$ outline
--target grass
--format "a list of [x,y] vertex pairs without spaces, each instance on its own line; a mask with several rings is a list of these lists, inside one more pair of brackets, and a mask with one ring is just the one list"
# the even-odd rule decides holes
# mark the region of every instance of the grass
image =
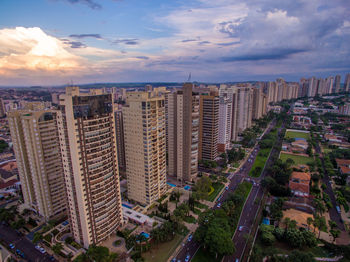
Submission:
[[262,171],[265,164],[267,160],[269,155],[272,148],[265,148],[260,150],[257,156],[249,173],[249,176],[259,177],[261,174],[261,172],[257,175],[257,174],[254,173],[254,169],[258,167],[261,167],[261,170]]
[[208,201],[214,202],[212,201],[214,201],[216,197],[223,188],[224,186],[224,184],[216,182],[212,184],[212,185],[214,189],[214,190],[208,197]]
[[194,257],[191,261],[194,262],[220,262],[222,259],[222,257],[218,257],[216,260],[214,256],[206,250],[202,248],[200,248],[197,252]]
[[304,156],[294,155],[289,154],[281,153],[280,158],[282,161],[286,161],[288,158],[292,159],[295,163],[296,164],[306,165],[308,163],[313,161],[313,158],[308,157]]
[[142,256],[145,260],[147,262],[163,262],[168,260],[168,259],[173,253],[177,247],[181,242],[183,240],[184,236],[176,234],[174,239],[168,242],[162,243],[158,245],[153,246],[151,250],[147,252],[142,254]]
[[310,134],[308,133],[301,132],[295,131],[287,131],[285,135],[285,138],[303,138],[308,139],[310,138]]

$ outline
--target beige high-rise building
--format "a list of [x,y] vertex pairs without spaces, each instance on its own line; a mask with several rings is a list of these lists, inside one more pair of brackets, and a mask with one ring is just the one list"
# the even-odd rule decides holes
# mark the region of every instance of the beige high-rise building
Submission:
[[115,121],[113,107],[112,95],[103,93],[102,90],[95,90],[91,89],[88,93],[80,91],[79,87],[66,87],[66,93],[60,96],[60,107],[62,114],[58,119],[60,140],[67,193],[70,225],[72,234],[75,240],[80,243],[86,248],[92,244],[99,244],[114,234],[119,227],[123,223],[121,201],[115,131]]
[[168,174],[175,177],[180,181],[192,181],[197,176],[198,170],[198,152],[199,130],[199,95],[193,89],[193,83],[185,83],[182,89],[177,91],[166,94],[166,101],[168,116],[167,132],[168,134],[167,141],[168,139]]
[[[224,127],[229,129],[230,135],[225,137],[231,141],[236,141],[238,136],[237,129],[237,115],[238,109],[237,105],[238,101],[237,91],[237,87],[234,86],[220,85],[219,92],[219,98],[226,97],[228,98],[229,107],[231,108],[231,111],[227,111],[225,112],[229,115],[227,116],[223,115],[219,116],[219,120],[220,119],[227,117],[231,118],[226,122],[231,126],[229,127]],[[219,135],[220,137],[223,133],[222,129],[224,126],[221,127],[221,132],[220,129],[220,124],[219,125]],[[222,123],[221,119],[219,123]],[[226,128],[225,132],[228,131]]]
[[34,209],[47,220],[54,217],[65,214],[67,206],[62,159],[59,142],[59,138],[57,122],[59,111],[55,110],[35,109],[35,106],[33,110],[29,109],[8,112],[8,119],[21,183],[24,201],[25,204]]
[[6,116],[6,112],[3,100],[4,99],[0,98],[0,118]]
[[261,86],[260,88],[253,88],[253,94],[252,111],[252,118],[254,119],[258,119],[262,117],[263,115],[263,105],[264,107],[263,100],[263,94]]
[[128,194],[128,198],[146,206],[151,204],[165,194],[167,189],[166,180],[166,139],[165,106],[164,95],[156,91],[152,92],[127,92],[126,105],[122,107],[123,116],[125,147],[126,170]]
[[253,91],[251,87],[237,87],[237,102],[236,109],[237,113],[236,124],[237,131],[235,131],[239,134],[242,133],[245,129],[250,128],[252,125],[252,115],[253,95]]
[[335,86],[334,93],[339,93],[340,91],[340,87],[341,77],[340,75],[336,75],[335,80]]
[[219,98],[217,90],[206,92],[200,92],[200,114],[199,145],[199,154],[198,156],[199,160],[207,160],[214,161],[218,156],[218,140],[219,118]]

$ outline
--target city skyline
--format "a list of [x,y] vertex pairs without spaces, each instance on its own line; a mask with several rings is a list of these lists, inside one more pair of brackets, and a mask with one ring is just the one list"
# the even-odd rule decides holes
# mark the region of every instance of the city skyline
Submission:
[[186,2],[182,1],[127,1],[67,0],[13,1],[4,0],[0,5],[0,85],[16,86],[21,85],[62,85],[72,82],[80,84],[104,82],[180,82],[185,81],[191,71],[193,80],[203,82],[217,82],[259,80],[266,81],[282,77],[289,81],[298,81],[302,77],[324,77],[340,74],[342,84],[350,67],[350,63],[347,59],[350,55],[350,48],[347,44],[350,38],[350,20],[345,16],[350,10],[350,6],[343,0],[333,1],[331,5],[325,1],[285,1],[281,3],[270,0],[263,3],[252,1],[211,1],[203,0]]

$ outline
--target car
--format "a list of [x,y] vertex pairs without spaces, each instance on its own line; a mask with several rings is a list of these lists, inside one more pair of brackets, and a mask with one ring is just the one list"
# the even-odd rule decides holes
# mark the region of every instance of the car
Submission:
[[40,250],[40,246],[36,245],[35,248],[38,250]]
[[237,229],[241,232],[243,230],[243,226],[241,226]]
[[9,245],[11,249],[14,249],[15,248],[14,244],[10,243]]
[[190,242],[191,241],[193,237],[191,233],[188,238],[188,242]]
[[236,257],[235,262],[239,262],[239,259],[237,258]]
[[46,250],[44,248],[40,247],[39,251],[43,254],[47,253],[46,252]]
[[227,186],[226,185],[225,190],[228,190],[230,188]]
[[[52,256],[49,257],[50,261],[55,261],[55,258]],[[176,261],[175,260],[175,262],[176,262]]]
[[173,262],[177,262],[176,258],[174,258],[170,261]]
[[221,207],[221,203],[218,203],[217,206],[219,209]]
[[185,262],[189,262],[190,258],[190,255],[188,254],[185,259]]

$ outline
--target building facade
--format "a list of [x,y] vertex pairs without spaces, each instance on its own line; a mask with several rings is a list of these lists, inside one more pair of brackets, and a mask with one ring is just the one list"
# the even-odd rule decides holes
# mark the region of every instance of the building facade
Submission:
[[192,181],[197,176],[198,170],[198,154],[199,132],[199,94],[194,89],[192,83],[185,83],[182,89],[171,92],[166,94],[168,118],[167,128],[168,159],[168,175],[175,177],[180,181]]
[[165,106],[164,95],[149,91],[151,92],[127,92],[126,104],[123,108],[123,118],[124,128],[125,148],[126,170],[128,193],[128,198],[146,206],[151,204],[165,194],[167,189],[166,180],[166,139]]
[[214,161],[218,156],[218,143],[219,121],[219,97],[217,91],[210,91],[206,93],[201,92],[200,97],[200,114],[199,145],[199,160],[205,160]]
[[67,207],[62,160],[60,149],[57,121],[59,110],[24,110],[12,111],[8,113],[8,119],[17,163],[21,182],[24,201],[29,207],[33,208],[42,216],[47,220],[56,216],[65,215]]
[[100,90],[91,90],[87,93],[83,92],[77,87],[66,87],[66,93],[60,96],[60,102],[61,116],[58,116],[58,121],[60,141],[66,185],[71,232],[75,240],[80,243],[86,248],[93,244],[99,244],[114,234],[123,221],[122,213],[115,131],[115,124],[112,98],[111,94],[105,94]]

